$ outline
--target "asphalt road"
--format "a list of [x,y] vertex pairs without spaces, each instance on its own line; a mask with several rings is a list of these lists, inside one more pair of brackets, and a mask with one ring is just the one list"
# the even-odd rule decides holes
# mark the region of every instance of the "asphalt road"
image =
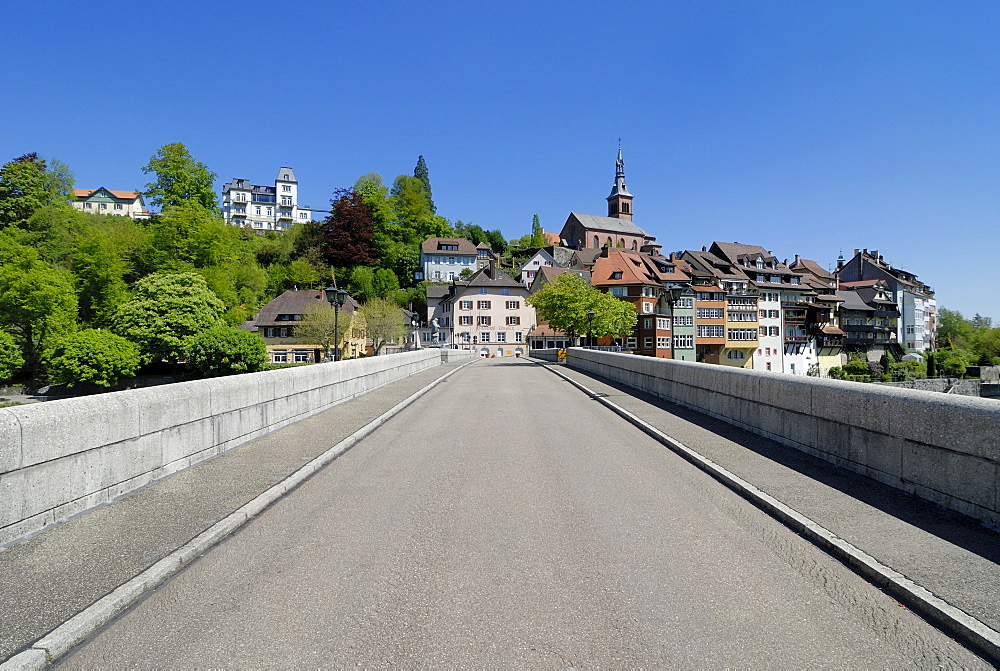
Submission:
[[66,667],[486,666],[493,667],[655,666],[714,667],[983,667],[984,662],[836,562],[551,373],[526,361],[492,360],[467,367],[417,401],[375,433],[184,570],[61,662]]

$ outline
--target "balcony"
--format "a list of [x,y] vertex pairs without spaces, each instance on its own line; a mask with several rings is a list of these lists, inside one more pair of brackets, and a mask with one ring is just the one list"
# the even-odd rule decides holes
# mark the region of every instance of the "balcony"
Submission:
[[286,219],[290,220],[294,218],[293,217],[291,210],[278,210],[278,219]]
[[785,335],[784,338],[784,344],[807,344],[809,340],[809,337],[805,335]]

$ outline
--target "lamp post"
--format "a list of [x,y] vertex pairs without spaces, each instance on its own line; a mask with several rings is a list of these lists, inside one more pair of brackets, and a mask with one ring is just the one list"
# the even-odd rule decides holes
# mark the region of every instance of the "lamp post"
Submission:
[[674,337],[676,326],[674,312],[675,304],[686,290],[684,286],[676,284],[670,284],[665,287],[667,300],[670,310],[670,326],[671,330],[670,343],[670,357],[673,361],[675,357],[674,346]]
[[473,341],[473,350],[477,355],[478,353],[478,336],[474,335],[472,339]]
[[595,316],[595,313],[592,309],[585,314],[588,320],[588,338],[590,346],[592,349],[594,344],[593,339],[592,328],[593,320]]
[[415,314],[411,319],[411,324],[413,329],[412,334],[412,349],[417,349],[417,337],[418,335],[417,330],[419,327],[419,320]]
[[335,332],[334,336],[335,342],[334,361],[340,361],[341,357],[340,346],[339,319],[339,310],[343,305],[347,296],[347,291],[333,287],[329,287],[324,290],[327,300],[335,308]]

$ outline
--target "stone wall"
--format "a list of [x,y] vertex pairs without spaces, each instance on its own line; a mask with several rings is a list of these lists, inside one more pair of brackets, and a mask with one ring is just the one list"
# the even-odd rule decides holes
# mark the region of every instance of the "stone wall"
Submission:
[[163,477],[386,384],[442,363],[441,350],[429,349],[391,355],[173,384],[0,409],[0,546]]
[[596,374],[704,413],[776,441],[991,524],[1000,524],[1000,495],[997,490],[1000,467],[1000,403],[994,400],[790,375],[571,348],[567,362],[570,367]]

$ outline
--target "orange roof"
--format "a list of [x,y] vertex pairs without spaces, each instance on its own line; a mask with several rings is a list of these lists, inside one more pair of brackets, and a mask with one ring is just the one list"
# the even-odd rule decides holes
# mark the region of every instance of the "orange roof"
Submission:
[[[134,200],[139,197],[140,192],[136,191],[114,190],[104,188],[107,191],[115,197],[121,199]],[[102,188],[104,187],[96,189],[86,189],[74,188],[74,196],[78,198],[86,198],[91,196]]]
[[552,245],[560,245],[561,242],[559,234],[550,232],[544,232],[543,230],[543,234],[548,243]]

